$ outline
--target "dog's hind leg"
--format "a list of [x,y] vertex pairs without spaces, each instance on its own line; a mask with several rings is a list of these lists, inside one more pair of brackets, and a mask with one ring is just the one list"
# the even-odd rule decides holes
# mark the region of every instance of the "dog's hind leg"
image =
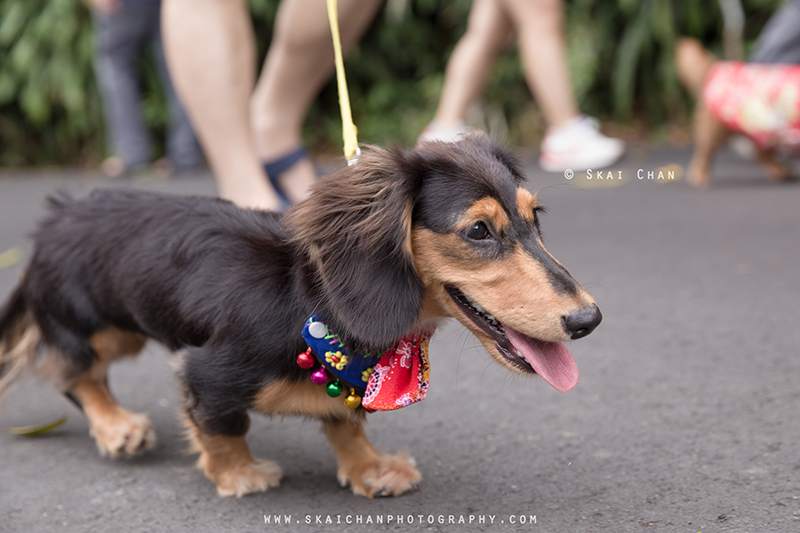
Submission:
[[109,389],[107,379],[107,370],[110,363],[123,356],[138,354],[146,340],[144,336],[136,333],[126,332],[113,327],[92,334],[89,343],[95,354],[91,367],[70,380],[65,394],[83,410],[90,428],[90,433],[94,438],[101,454],[114,457],[135,455],[152,447],[155,443],[155,434],[148,416],[142,413],[133,413],[119,406],[114,399]]
[[361,422],[350,419],[336,419],[324,421],[324,430],[336,453],[339,465],[338,480],[342,486],[350,485],[353,493],[371,498],[375,496],[397,496],[416,488],[422,477],[413,458],[401,451],[393,455],[378,453],[367,438]]
[[42,339],[41,331],[28,309],[23,287],[19,286],[14,291],[8,301],[0,306],[0,402],[7,390],[24,374],[35,366],[37,353]]
[[772,181],[779,182],[783,182],[792,181],[794,178],[791,167],[775,159],[774,155],[767,151],[758,150],[758,159],[767,172],[768,176]]

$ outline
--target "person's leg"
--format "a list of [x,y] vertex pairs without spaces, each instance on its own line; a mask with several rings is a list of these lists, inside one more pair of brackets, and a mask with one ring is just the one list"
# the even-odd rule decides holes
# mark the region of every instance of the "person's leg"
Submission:
[[174,89],[167,67],[164,56],[160,28],[160,15],[155,22],[152,37],[153,52],[156,64],[169,109],[169,122],[166,134],[166,157],[175,171],[183,171],[195,169],[201,165],[203,157],[190,121]]
[[561,127],[580,114],[575,98],[567,66],[566,44],[563,34],[564,5],[562,0],[496,0],[501,3],[513,21],[518,36],[520,53],[526,80],[540,107],[549,127]]
[[750,62],[761,63],[800,63],[800,0],[792,0],[785,3],[779,10],[774,13],[760,34],[755,45],[755,50],[750,58]]
[[500,52],[508,43],[512,28],[509,20],[496,0],[475,0],[470,12],[466,31],[457,44],[448,60],[442,92],[434,120],[422,135],[421,140],[438,138],[439,134],[444,135],[457,133],[463,127],[469,107],[479,96],[484,88],[495,59]]
[[596,121],[580,114],[569,75],[563,27],[564,0],[499,0],[507,12],[518,34],[520,53],[526,80],[538,103],[549,127],[542,145],[540,164],[545,170],[552,171],[597,169],[608,166],[618,160],[624,152],[625,146],[621,140],[607,137],[602,134]]
[[151,140],[142,119],[140,107],[141,99],[137,67],[137,63],[147,37],[147,4],[126,3],[118,14],[108,14],[92,10],[96,50],[94,60],[94,65],[104,110],[106,126],[114,155],[121,160],[121,164],[110,170],[110,174],[121,174],[125,169],[144,164],[150,160]]
[[232,200],[241,206],[273,209],[280,208],[280,200],[268,183],[257,154],[250,129],[249,102],[254,83],[255,67],[255,44],[246,0],[164,0],[162,7],[162,25],[165,53],[174,85],[195,127],[209,162],[216,176],[221,196]]
[[[333,47],[325,2],[318,0],[282,0],[278,11],[273,39],[257,86],[251,100],[251,117],[256,149],[261,160],[267,162],[276,160],[295,150],[302,142],[302,127],[308,108],[334,69]],[[345,51],[352,47],[368,27],[380,5],[379,0],[340,0],[338,4],[342,46]],[[316,181],[316,173],[310,160],[304,158],[282,174],[278,182],[291,201],[296,201],[304,197],[309,186]]]

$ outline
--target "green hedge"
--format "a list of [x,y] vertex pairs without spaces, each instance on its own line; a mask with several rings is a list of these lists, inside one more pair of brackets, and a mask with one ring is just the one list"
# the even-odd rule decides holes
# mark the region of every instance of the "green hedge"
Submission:
[[[90,164],[99,161],[105,151],[100,102],[92,70],[91,18],[84,4],[75,0],[0,0],[0,165],[59,164]],[[673,46],[677,36],[685,34],[699,37],[718,53],[722,26],[718,3],[671,0],[575,0],[567,3],[567,28],[570,68],[581,109],[604,120],[628,121],[635,119],[656,128],[686,116],[687,103],[677,84],[672,67]],[[412,142],[433,114],[441,87],[446,60],[464,28],[471,1],[467,0],[388,0],[378,19],[346,63],[355,121],[359,128],[359,141],[375,143]],[[494,127],[507,127],[511,141],[534,144],[544,125],[524,82],[515,48],[501,55],[484,99],[485,119]],[[338,151],[341,145],[340,121],[334,84],[327,86],[311,110],[306,129],[307,140],[313,147]],[[166,110],[152,63],[143,62],[146,122],[157,132],[166,122]],[[250,0],[262,58],[267,50],[278,0]],[[742,0],[747,18],[746,45],[751,43],[780,0]]]

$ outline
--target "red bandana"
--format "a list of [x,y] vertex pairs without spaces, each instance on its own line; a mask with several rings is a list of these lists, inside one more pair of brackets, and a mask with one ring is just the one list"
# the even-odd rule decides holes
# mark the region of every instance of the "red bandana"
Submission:
[[389,411],[410,405],[424,399],[429,385],[429,367],[427,351],[431,333],[426,332],[417,336],[404,338],[394,347],[383,355],[370,376],[362,403],[365,408],[372,410]]

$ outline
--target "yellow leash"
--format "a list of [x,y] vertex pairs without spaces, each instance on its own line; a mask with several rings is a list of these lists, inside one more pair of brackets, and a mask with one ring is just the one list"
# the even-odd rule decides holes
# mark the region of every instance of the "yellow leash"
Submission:
[[353,122],[348,91],[345,76],[338,21],[338,17],[337,0],[327,0],[327,6],[333,42],[339,99],[343,126],[344,154],[348,161],[348,164],[354,164],[360,152],[357,139],[357,128]]

